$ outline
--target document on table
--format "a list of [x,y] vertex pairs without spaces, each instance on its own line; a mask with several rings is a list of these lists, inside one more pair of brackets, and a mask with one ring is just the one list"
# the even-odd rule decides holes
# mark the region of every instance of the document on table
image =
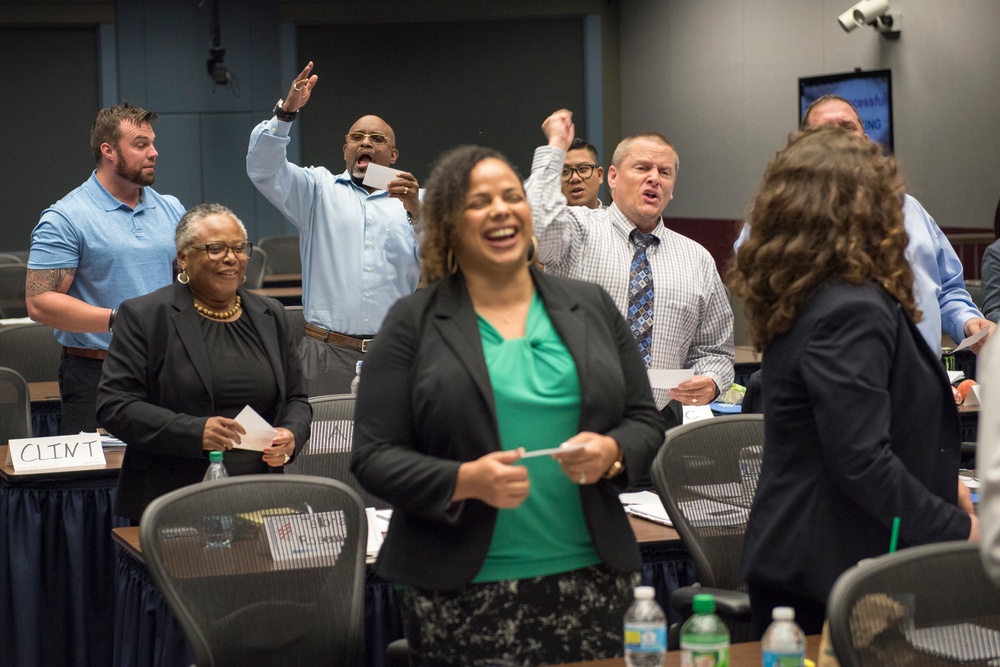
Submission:
[[673,527],[672,522],[667,513],[661,499],[656,493],[648,491],[624,493],[619,494],[620,501],[625,509],[626,513],[660,524]]
[[274,438],[278,436],[278,431],[269,424],[248,404],[234,419],[244,428],[246,434],[241,436],[241,443],[233,442],[233,448],[246,450],[261,451],[272,445]]

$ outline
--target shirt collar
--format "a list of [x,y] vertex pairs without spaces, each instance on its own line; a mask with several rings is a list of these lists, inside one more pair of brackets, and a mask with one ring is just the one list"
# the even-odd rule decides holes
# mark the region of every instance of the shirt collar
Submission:
[[135,209],[120,201],[108,192],[97,178],[96,169],[92,174],[89,180],[91,187],[92,195],[107,213],[108,212],[120,209],[125,209],[133,212],[143,209],[150,209],[155,208],[155,204],[147,203],[145,196],[145,188],[141,188],[140,198]]

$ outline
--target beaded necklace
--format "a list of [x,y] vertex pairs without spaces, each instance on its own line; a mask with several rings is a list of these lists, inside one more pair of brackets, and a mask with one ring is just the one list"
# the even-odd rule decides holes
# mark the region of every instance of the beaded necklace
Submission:
[[194,305],[196,311],[206,317],[220,321],[229,319],[241,310],[241,299],[239,295],[236,295],[235,302],[231,308],[225,311],[214,311],[204,307],[195,302]]

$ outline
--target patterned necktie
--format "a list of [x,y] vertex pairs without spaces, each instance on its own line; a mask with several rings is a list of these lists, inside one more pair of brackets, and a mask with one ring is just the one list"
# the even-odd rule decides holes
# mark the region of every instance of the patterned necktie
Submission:
[[635,338],[647,369],[651,364],[651,356],[654,304],[654,289],[651,269],[647,256],[647,248],[658,242],[658,238],[651,234],[645,234],[634,228],[630,234],[630,240],[636,249],[630,267],[628,298],[627,321]]

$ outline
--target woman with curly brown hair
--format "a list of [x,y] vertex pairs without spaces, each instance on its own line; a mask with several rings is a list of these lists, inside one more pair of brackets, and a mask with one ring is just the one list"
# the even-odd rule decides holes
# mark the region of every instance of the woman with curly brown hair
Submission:
[[[489,149],[465,145],[442,156],[430,176],[423,205],[423,264],[430,286],[395,303],[366,359],[356,407],[352,469],[366,489],[394,504],[393,518],[375,567],[379,575],[407,587],[403,595],[404,628],[411,650],[411,665],[537,665],[604,658],[622,654],[621,621],[639,578],[640,554],[617,493],[646,474],[664,435],[634,337],[609,296],[597,285],[547,275],[529,266],[538,249],[521,180],[503,157]],[[552,456],[526,456],[555,447],[561,450]]]
[[893,159],[882,156],[877,145],[837,128],[822,126],[797,134],[767,167],[752,209],[750,238],[741,247],[729,275],[729,286],[744,299],[753,344],[763,352],[764,456],[744,542],[743,573],[749,586],[754,624],[762,634],[775,606],[794,606],[797,621],[808,634],[821,631],[828,594],[838,576],[859,561],[888,551],[894,517],[900,517],[900,547],[947,540],[978,539],[978,524],[966,491],[960,501],[957,479],[960,445],[957,411],[943,366],[924,343],[913,321],[919,318],[912,292],[913,275],[904,256],[908,239],[903,226],[901,200],[904,188]]

